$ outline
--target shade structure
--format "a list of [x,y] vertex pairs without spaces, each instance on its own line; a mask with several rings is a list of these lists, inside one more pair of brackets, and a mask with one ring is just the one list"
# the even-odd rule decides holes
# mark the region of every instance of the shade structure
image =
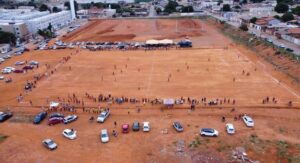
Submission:
[[160,43],[158,44],[169,45],[170,45],[174,43],[173,40],[168,39],[165,39],[157,41]]
[[148,45],[155,45],[159,44],[158,40],[147,40],[146,43]]

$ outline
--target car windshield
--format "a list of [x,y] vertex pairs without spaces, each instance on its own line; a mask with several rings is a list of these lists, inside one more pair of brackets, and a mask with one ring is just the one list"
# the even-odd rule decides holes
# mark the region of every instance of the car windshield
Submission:
[[45,142],[49,145],[51,145],[55,143],[51,140],[47,142]]
[[105,117],[105,113],[101,113],[100,117]]
[[67,135],[73,135],[74,133],[74,131],[70,131],[65,133],[67,133]]
[[103,138],[108,137],[106,133],[104,133],[100,136]]

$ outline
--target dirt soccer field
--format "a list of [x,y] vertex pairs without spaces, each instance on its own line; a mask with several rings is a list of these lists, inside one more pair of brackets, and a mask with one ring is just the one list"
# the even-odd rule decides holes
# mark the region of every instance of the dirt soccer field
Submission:
[[[265,162],[276,162],[299,161],[300,145],[300,89],[295,85],[291,84],[290,79],[274,70],[272,66],[266,63],[244,48],[236,45],[219,33],[214,27],[205,24],[198,20],[188,19],[178,20],[174,19],[144,20],[137,20],[101,20],[92,22],[64,38],[64,41],[144,41],[151,38],[161,39],[168,38],[179,40],[187,36],[193,41],[194,47],[189,49],[118,51],[91,51],[80,49],[31,51],[19,56],[15,57],[0,65],[1,69],[7,66],[14,66],[15,61],[36,60],[40,62],[39,68],[35,69],[24,74],[12,74],[4,76],[12,77],[14,82],[7,84],[1,80],[0,87],[1,92],[0,103],[2,112],[8,107],[14,112],[14,116],[6,122],[0,124],[0,162],[153,162],[225,162],[232,160],[231,153],[237,147],[244,147],[250,159]],[[61,124],[48,127],[46,118],[40,125],[32,125],[32,118],[41,111],[41,107],[47,108],[50,101],[66,100],[74,94],[86,106],[83,113],[82,104],[77,104],[76,114],[80,116],[78,120],[67,125]],[[144,98],[194,98],[201,100],[195,111],[189,111],[189,104],[177,105],[171,109],[165,108],[161,105],[156,105],[137,103],[133,104],[127,103],[121,105],[95,102],[85,96],[86,92],[96,98],[100,94],[106,95],[110,94],[115,97]],[[121,133],[121,124],[127,123],[131,126],[134,120],[150,122],[151,129],[150,133],[137,132]],[[112,115],[102,124],[87,120],[92,116],[97,117],[98,113],[92,112],[99,107],[109,106]],[[246,112],[255,120],[255,128],[247,128],[241,120],[235,121],[233,117]],[[199,136],[199,130],[204,127],[216,128],[220,134],[218,138],[204,138]],[[33,76],[47,74],[37,82],[36,87],[31,92],[25,93],[23,88],[26,81],[33,81]],[[56,150],[50,151],[42,146],[41,141],[46,138],[53,138],[59,146]],[[72,128],[77,130],[77,140],[69,140],[63,137],[61,133],[66,128]],[[227,135],[225,129],[225,123],[220,121],[222,116],[226,116],[226,122],[233,123],[236,129],[236,135]],[[99,137],[100,129],[108,129],[110,136],[110,142],[102,144]],[[226,102],[218,105],[210,106],[200,102],[204,97],[208,100],[222,100],[226,97]],[[172,121],[179,121],[183,124],[184,132],[178,134],[172,127]],[[25,97],[19,104],[16,98],[20,93]],[[114,128],[119,133],[118,137],[114,137],[110,134]],[[261,103],[267,96],[271,99],[269,103]],[[67,62],[62,61],[62,57],[71,56]],[[292,107],[287,106],[289,101],[293,103]],[[65,115],[74,113],[62,111]],[[181,32],[176,32],[176,25]],[[236,108],[234,112],[230,112],[232,108]],[[117,127],[113,128],[116,120]],[[274,96],[276,103],[272,101]],[[140,108],[140,113],[136,112]]]

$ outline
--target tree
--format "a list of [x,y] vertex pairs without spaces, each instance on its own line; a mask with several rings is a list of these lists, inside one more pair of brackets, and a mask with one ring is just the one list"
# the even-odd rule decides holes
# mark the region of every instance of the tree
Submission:
[[182,12],[186,13],[193,12],[194,12],[194,10],[192,6],[185,6],[182,8]]
[[176,12],[176,8],[178,5],[178,3],[176,1],[170,0],[169,1],[164,10],[164,12],[171,13]]
[[246,24],[242,24],[239,28],[244,31],[248,31],[248,28]]
[[53,27],[51,23],[50,22],[47,28],[49,31],[52,31]]
[[[67,7],[67,10],[70,10],[70,5],[69,1],[68,1],[64,3],[64,6]],[[78,5],[77,1],[74,1],[74,3],[75,11],[78,11]],[[75,12],[75,13],[76,13],[77,12]]]
[[280,3],[276,5],[274,10],[279,13],[284,13],[288,11],[289,10],[289,6],[288,5],[283,3]]
[[229,4],[224,4],[222,8],[222,11],[227,12],[231,11],[231,8]]
[[52,9],[52,12],[56,13],[61,11],[62,10],[57,7],[55,5]]
[[48,11],[49,9],[47,5],[46,4],[42,4],[39,8],[39,11]]
[[218,0],[218,4],[217,4],[219,7],[222,2],[223,4],[223,0]]
[[0,31],[0,44],[4,43],[8,43],[9,44],[14,45],[16,41],[16,39],[15,35],[9,32]]
[[257,18],[256,17],[252,17],[250,20],[250,22],[254,24],[257,20]]
[[294,8],[292,10],[293,15],[294,14],[300,16],[300,6],[298,6]]
[[161,13],[162,12],[161,8],[157,8],[155,9],[157,14]]
[[260,3],[264,1],[265,0],[250,0],[251,2],[256,3]]
[[292,20],[294,20],[294,17],[292,13],[288,12],[289,13],[284,13],[286,14],[282,15],[281,20],[285,22]]
[[280,19],[282,18],[278,15],[275,15],[274,18],[276,19]]
[[277,4],[282,3],[292,5],[293,4],[293,0],[277,0]]

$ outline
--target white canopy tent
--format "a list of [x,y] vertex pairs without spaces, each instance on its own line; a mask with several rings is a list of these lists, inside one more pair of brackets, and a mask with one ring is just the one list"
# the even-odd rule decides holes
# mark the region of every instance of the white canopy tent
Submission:
[[148,45],[155,45],[159,44],[158,40],[147,40],[146,43]]
[[59,106],[59,103],[57,102],[52,102],[54,101],[50,102],[50,108],[55,108]]

